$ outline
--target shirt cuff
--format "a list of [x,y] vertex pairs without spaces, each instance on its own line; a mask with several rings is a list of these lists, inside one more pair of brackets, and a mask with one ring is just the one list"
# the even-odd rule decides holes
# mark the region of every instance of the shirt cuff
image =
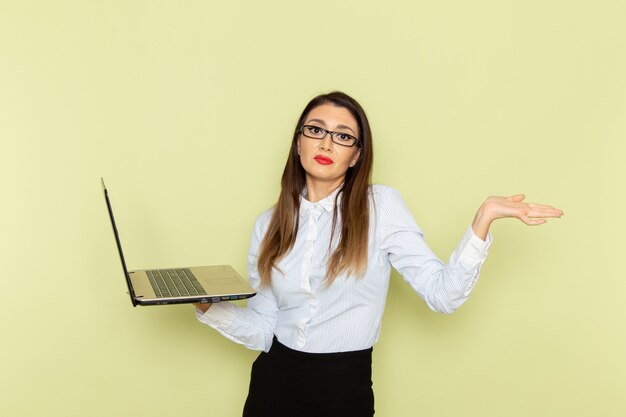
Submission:
[[469,226],[462,240],[461,247],[460,260],[462,263],[472,265],[472,264],[481,263],[486,258],[489,249],[492,243],[492,236],[490,230],[485,241],[484,241],[475,234],[471,226]]
[[232,323],[236,316],[235,306],[227,302],[213,303],[210,308],[204,313],[200,310],[196,308],[196,318],[201,322],[217,329],[225,329]]

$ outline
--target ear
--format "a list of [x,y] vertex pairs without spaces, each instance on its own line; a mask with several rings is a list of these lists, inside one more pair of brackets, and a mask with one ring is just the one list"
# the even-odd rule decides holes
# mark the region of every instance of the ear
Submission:
[[298,138],[297,141],[297,154],[300,155],[300,138]]
[[354,167],[358,161],[358,160],[360,156],[361,150],[360,147],[353,157],[350,163],[349,167]]

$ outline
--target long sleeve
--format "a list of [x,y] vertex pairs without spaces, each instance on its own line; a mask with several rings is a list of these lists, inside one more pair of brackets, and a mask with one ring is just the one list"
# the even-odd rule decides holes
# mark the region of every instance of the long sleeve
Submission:
[[421,231],[397,191],[382,185],[375,185],[371,187],[373,200],[370,209],[370,232],[368,236],[368,267],[362,277],[339,275],[330,286],[323,285],[327,270],[327,259],[333,238],[333,216],[342,214],[334,204],[336,193],[312,204],[303,197],[301,201],[299,229],[293,248],[281,258],[269,288],[261,288],[257,265],[259,247],[270,222],[272,211],[267,211],[258,218],[254,228],[247,260],[250,285],[257,290],[257,295],[248,300],[247,309],[228,302],[215,303],[205,314],[195,311],[199,320],[215,329],[227,338],[251,349],[269,351],[274,336],[283,344],[293,349],[306,352],[323,353],[368,349],[378,340],[388,287],[391,269],[395,267],[432,310],[450,314],[467,299],[476,282],[480,267],[485,259],[492,237],[483,242],[469,227],[447,265],[440,261],[427,246]]
[[257,267],[258,253],[263,236],[269,220],[270,213],[266,212],[257,219],[251,239],[247,260],[247,264],[250,284],[257,292],[255,296],[249,299],[246,309],[227,302],[214,303],[204,314],[199,310],[195,310],[197,319],[215,329],[225,337],[250,349],[268,351],[271,346],[277,319],[277,302],[270,288],[261,288],[259,272]]
[[466,301],[478,278],[480,268],[486,257],[491,241],[491,234],[485,242],[475,235],[469,226],[460,243],[451,256],[447,265],[438,259],[425,242],[422,232],[397,191],[386,187],[379,212],[381,252],[387,256],[392,266],[402,274],[404,278],[423,299],[432,310],[444,313],[451,313]]

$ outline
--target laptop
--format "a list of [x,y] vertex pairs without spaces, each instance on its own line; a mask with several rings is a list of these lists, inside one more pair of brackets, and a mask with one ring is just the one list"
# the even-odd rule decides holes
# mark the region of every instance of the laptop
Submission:
[[253,288],[229,265],[166,268],[128,271],[125,260],[108,193],[102,177],[101,179],[102,187],[126,281],[133,306],[160,305],[191,303],[216,303],[222,301],[244,299],[250,298],[256,294]]

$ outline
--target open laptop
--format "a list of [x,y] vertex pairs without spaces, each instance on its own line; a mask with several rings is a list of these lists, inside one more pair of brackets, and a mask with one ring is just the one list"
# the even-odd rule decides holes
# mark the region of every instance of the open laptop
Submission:
[[230,266],[226,265],[191,267],[165,268],[149,270],[138,270],[128,271],[125,260],[108,193],[103,179],[101,178],[102,187],[129,292],[133,306],[142,305],[160,305],[190,303],[214,303],[226,300],[233,300],[250,298],[256,294],[252,287]]

